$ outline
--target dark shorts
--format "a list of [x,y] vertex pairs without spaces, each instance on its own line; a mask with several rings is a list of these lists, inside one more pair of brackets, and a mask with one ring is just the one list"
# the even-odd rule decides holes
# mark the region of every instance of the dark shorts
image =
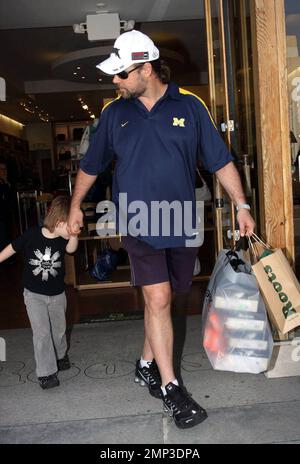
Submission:
[[132,286],[140,286],[151,285],[164,282],[169,282],[173,291],[179,293],[187,292],[191,287],[196,257],[198,253],[198,247],[183,247],[160,249],[154,249],[148,244],[134,237],[128,236],[122,236],[122,245],[128,253],[130,261]]

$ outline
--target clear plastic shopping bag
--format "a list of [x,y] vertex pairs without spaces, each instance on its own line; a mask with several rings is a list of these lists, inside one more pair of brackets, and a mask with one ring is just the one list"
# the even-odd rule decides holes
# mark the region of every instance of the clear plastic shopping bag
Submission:
[[211,201],[212,198],[210,190],[207,184],[201,174],[199,169],[197,167],[196,171],[201,181],[201,187],[196,187],[195,190],[195,195],[196,201],[202,201],[207,202]]
[[237,372],[251,373],[255,374],[266,371],[272,354],[273,346],[273,340],[264,302],[260,293],[257,281],[251,270],[251,265],[244,258],[243,251],[222,250],[219,254],[206,293],[203,308],[203,345],[207,355],[214,369]]

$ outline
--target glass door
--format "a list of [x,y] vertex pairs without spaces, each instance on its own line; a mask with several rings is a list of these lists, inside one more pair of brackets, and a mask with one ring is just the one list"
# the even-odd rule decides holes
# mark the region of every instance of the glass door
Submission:
[[[211,111],[224,140],[234,157],[242,178],[247,199],[253,205],[254,217],[256,209],[255,185],[253,185],[251,171],[255,170],[254,102],[252,85],[251,42],[249,0],[205,0],[205,9],[207,36],[210,100]],[[216,224],[217,250],[235,243],[239,236],[236,225],[235,210],[234,205],[223,190],[216,177],[214,182],[215,190]]]
[[256,143],[255,120],[255,109],[253,79],[252,50],[250,8],[250,4],[251,0],[223,0],[224,8],[224,23],[226,47],[226,54],[228,74],[228,86],[230,119],[234,121],[234,130],[231,134],[231,144],[232,152],[236,158],[237,164],[243,183],[244,190],[248,201],[252,207],[252,214],[259,229],[258,198],[258,184]]

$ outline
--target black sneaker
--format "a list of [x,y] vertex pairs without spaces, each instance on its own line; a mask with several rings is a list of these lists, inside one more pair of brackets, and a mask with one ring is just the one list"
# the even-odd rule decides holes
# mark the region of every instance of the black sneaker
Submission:
[[172,383],[170,383],[165,386],[167,394],[163,396],[164,410],[169,413],[170,416],[174,418],[175,423],[177,427],[182,428],[189,428],[194,426],[202,422],[207,418],[207,414],[205,410],[197,403],[193,400],[189,394],[185,392],[182,388]]
[[139,359],[136,363],[135,378],[135,382],[142,386],[148,386],[149,392],[153,397],[158,398],[162,398],[161,383],[161,377],[155,359],[150,364],[148,361],[148,367],[141,367]]
[[63,357],[64,358],[58,360],[57,363],[58,370],[61,371],[65,370],[70,369],[71,366],[69,358],[67,354]]
[[38,377],[39,383],[42,389],[47,389],[59,386],[59,381],[57,377],[57,375],[56,373],[51,375],[43,377]]

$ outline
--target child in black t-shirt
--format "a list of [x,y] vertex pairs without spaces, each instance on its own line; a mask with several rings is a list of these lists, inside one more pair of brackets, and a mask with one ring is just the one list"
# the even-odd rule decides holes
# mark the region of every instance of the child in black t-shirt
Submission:
[[64,261],[65,252],[72,253],[76,251],[78,244],[78,237],[69,235],[67,228],[67,222],[70,206],[70,197],[59,196],[53,200],[44,220],[44,226],[29,229],[0,252],[0,263],[7,259],[17,252],[22,252],[24,257],[23,283],[24,287],[24,299],[33,334],[34,353],[36,362],[36,371],[40,386],[44,389],[59,386],[59,382],[56,371],[70,369],[70,363],[67,353],[66,330],[66,320],[65,316],[66,302],[64,276],[65,272]]

